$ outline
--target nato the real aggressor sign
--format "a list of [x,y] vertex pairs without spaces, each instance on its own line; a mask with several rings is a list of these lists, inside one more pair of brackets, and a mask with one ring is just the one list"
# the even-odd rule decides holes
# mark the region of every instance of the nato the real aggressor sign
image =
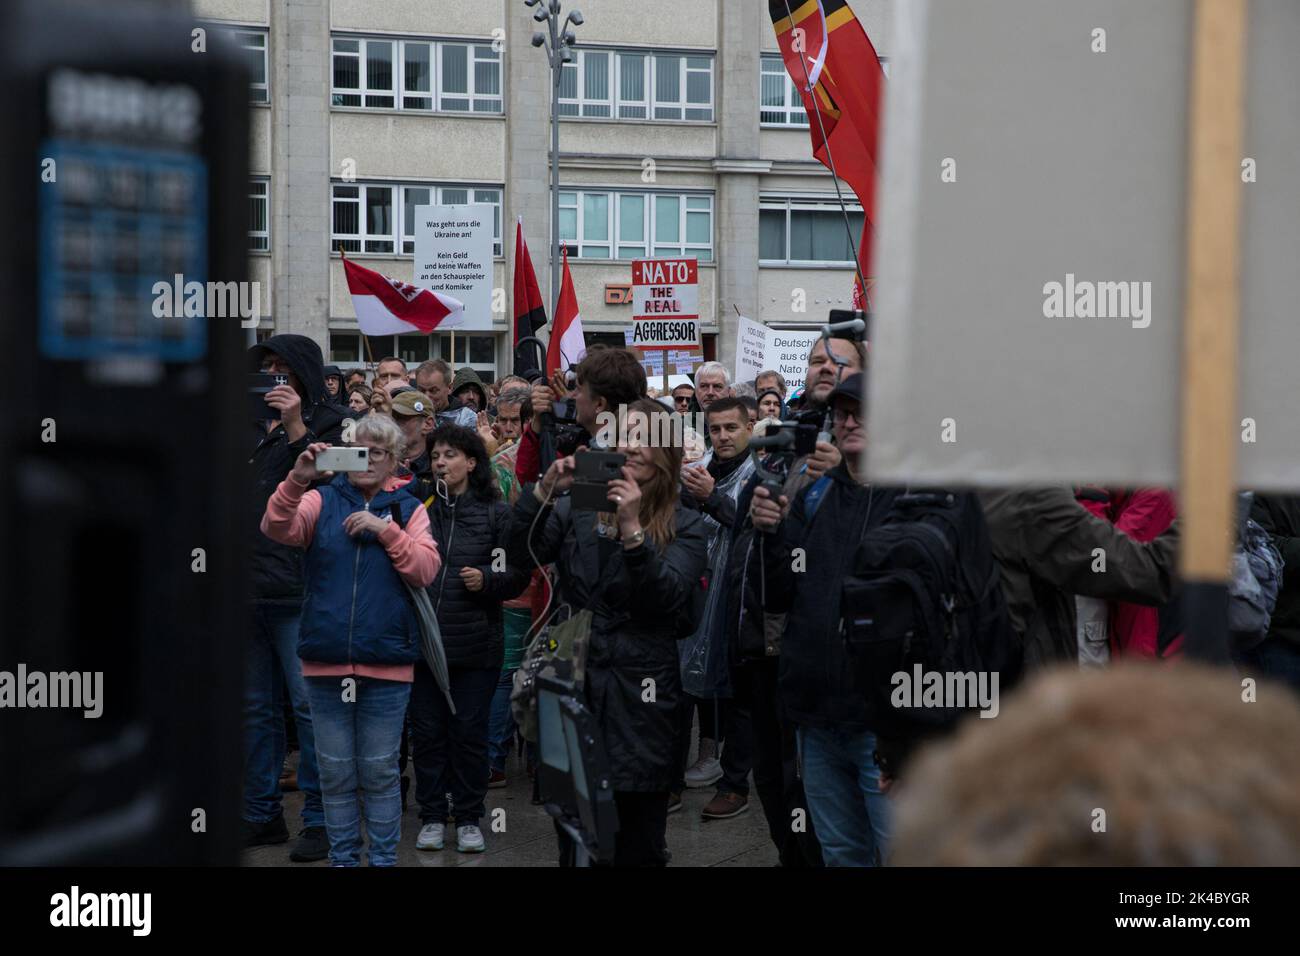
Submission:
[[668,349],[697,348],[701,345],[699,311],[697,260],[693,259],[647,259],[634,261],[632,275],[633,324],[631,346],[640,349]]

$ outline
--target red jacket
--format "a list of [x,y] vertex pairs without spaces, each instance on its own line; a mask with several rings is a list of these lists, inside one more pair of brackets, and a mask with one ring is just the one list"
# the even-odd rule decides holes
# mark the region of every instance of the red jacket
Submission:
[[[1167,658],[1181,654],[1184,636],[1180,633],[1161,653],[1157,647],[1160,627],[1160,608],[1115,601],[1112,611],[1110,632],[1112,656]],[[1138,541],[1149,542],[1168,529],[1176,516],[1176,502],[1172,494],[1164,490],[1148,488],[1127,492],[1113,492],[1109,518],[1117,528]]]

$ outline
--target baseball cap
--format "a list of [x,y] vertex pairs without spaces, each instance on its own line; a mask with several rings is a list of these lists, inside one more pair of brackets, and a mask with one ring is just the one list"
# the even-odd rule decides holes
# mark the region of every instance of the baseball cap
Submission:
[[865,375],[861,373],[855,373],[842,380],[840,384],[834,388],[827,398],[827,405],[833,406],[837,399],[842,398],[848,399],[860,404],[865,404]]
[[413,389],[407,389],[399,392],[392,397],[392,414],[412,417],[432,417],[433,413],[432,407],[425,394]]

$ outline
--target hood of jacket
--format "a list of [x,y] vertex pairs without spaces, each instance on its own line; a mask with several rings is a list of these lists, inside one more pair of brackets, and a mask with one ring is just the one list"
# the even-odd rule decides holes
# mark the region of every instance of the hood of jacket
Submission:
[[303,400],[304,411],[319,403],[329,403],[333,401],[327,390],[325,383],[323,356],[319,345],[312,339],[303,335],[288,333],[271,336],[248,350],[250,371],[258,371],[266,355],[272,353],[284,359],[306,391]]
[[464,367],[455,372],[452,387],[452,399],[456,400],[457,394],[467,387],[475,389],[479,394],[480,401],[479,410],[487,410],[487,392],[480,377],[472,368]]

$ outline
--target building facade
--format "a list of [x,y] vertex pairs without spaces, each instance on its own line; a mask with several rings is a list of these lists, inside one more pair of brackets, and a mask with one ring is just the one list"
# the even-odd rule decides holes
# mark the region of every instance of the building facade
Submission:
[[[288,331],[312,336],[333,363],[346,367],[366,362],[338,250],[375,271],[410,282],[413,271],[413,206],[429,203],[487,203],[495,208],[494,331],[456,334],[454,357],[448,333],[369,339],[373,359],[396,353],[411,365],[439,356],[493,379],[511,369],[510,327],[515,221],[520,217],[550,314],[549,73],[545,52],[529,42],[540,25],[520,0],[194,0],[194,14],[208,29],[231,34],[251,63],[250,275],[263,289],[261,336]],[[566,66],[560,93],[560,223],[588,342],[620,343],[631,320],[631,260],[648,256],[697,257],[705,357],[734,365],[736,318],[741,313],[778,329],[820,325],[831,308],[851,308],[852,260],[832,177],[812,156],[806,116],[782,65],[766,4],[753,0],[566,0],[565,9],[580,8],[586,21],[577,29],[576,63]],[[852,0],[851,4],[887,66],[892,0]],[[851,215],[855,240],[862,213]]]

